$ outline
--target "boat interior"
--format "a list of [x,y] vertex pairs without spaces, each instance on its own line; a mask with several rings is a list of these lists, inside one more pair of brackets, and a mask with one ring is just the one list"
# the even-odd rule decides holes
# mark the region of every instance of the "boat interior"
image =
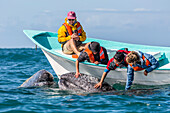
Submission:
[[[170,65],[169,61],[170,57],[170,48],[168,47],[164,47],[154,46],[144,45],[132,44],[120,42],[111,41],[99,39],[90,38],[86,38],[88,39],[83,43],[94,41],[94,40],[98,42],[104,47],[106,48],[108,53],[109,59],[113,57],[115,55],[116,51],[122,48],[123,47],[125,47],[129,49],[129,51],[136,50],[140,50],[144,52],[148,53],[152,55],[158,60],[160,64],[160,68],[158,69],[170,69]],[[27,34],[29,34],[30,39],[41,48],[54,54],[56,54],[62,57],[64,56],[65,58],[72,59],[72,55],[67,55],[63,53],[62,54],[61,45],[62,44],[58,43],[56,36],[57,38],[57,34],[56,33],[48,32],[36,31],[28,30],[23,31]],[[108,46],[111,45],[113,46]],[[35,35],[36,34],[38,35]]]

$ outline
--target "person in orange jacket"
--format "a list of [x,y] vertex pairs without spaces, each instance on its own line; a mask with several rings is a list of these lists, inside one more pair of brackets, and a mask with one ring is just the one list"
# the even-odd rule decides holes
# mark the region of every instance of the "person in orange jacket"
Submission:
[[79,71],[79,62],[82,62],[86,60],[89,62],[97,64],[104,64],[106,65],[109,59],[108,56],[107,51],[104,47],[100,46],[101,45],[97,42],[93,41],[92,43],[91,41],[89,45],[88,43],[88,47],[82,52],[81,53],[77,60],[76,61],[76,72],[75,77],[78,78],[79,76],[80,75],[81,75]]
[[149,54],[141,52],[142,51],[131,51],[127,56],[126,61],[128,64],[127,77],[127,81],[126,90],[130,89],[131,87],[129,86],[131,86],[134,79],[134,71],[139,71],[144,70],[144,75],[147,76],[148,74],[149,73],[153,71],[154,70],[159,67],[159,63],[155,58],[155,57]]
[[86,44],[81,43],[86,40],[86,34],[83,29],[83,28],[80,23],[76,20],[77,16],[76,18],[76,13],[72,11],[70,11],[69,13],[68,11],[67,17],[65,19],[65,23],[63,23],[63,25],[59,28],[58,33],[58,42],[63,45],[61,45],[63,53],[68,54],[74,54],[74,53],[78,55],[78,56],[80,55],[80,51],[82,51],[86,46]]
[[102,85],[102,84],[104,80],[107,75],[107,73],[111,70],[115,70],[116,68],[117,67],[121,65],[119,64],[124,64],[127,69],[127,78],[125,90],[129,90],[131,87],[132,83],[134,79],[134,71],[138,71],[145,70],[144,73],[145,76],[147,76],[149,72],[151,72],[157,68],[159,67],[159,62],[154,58],[155,57],[149,54],[145,53],[144,53],[140,51],[127,51],[125,55],[125,56],[121,53],[124,52],[125,54],[125,51],[119,51],[119,52],[115,54],[114,58],[110,59],[110,61],[109,61],[105,70],[103,73],[102,77],[99,83],[94,86],[96,88],[100,87],[101,89]]

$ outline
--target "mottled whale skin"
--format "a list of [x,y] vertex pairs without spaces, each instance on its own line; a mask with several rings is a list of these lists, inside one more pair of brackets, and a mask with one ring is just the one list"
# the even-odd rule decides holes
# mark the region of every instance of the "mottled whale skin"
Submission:
[[[130,95],[128,96],[135,95],[139,96],[144,95],[151,95],[160,93],[164,91],[166,90],[165,89],[156,88],[144,89],[132,89],[127,91],[123,90],[116,91],[113,87],[108,84],[109,83],[104,82],[102,88],[97,88],[99,89],[94,88],[94,85],[99,82],[99,79],[85,74],[80,74],[82,75],[77,78],[75,78],[75,72],[72,72],[68,73],[61,75],[59,81],[58,80],[58,85],[60,90],[65,90],[77,92],[86,92],[94,95],[99,93],[101,96],[101,94],[106,95]],[[41,70],[39,71],[29,78],[20,86],[18,87],[35,87],[48,86],[57,87],[57,85],[52,74],[49,72],[45,70]],[[170,88],[168,88],[167,90],[170,91]]]
[[[115,91],[115,89],[111,87],[108,83],[104,82],[102,88],[97,88],[99,89],[94,88],[94,85],[98,83],[99,81],[99,79],[85,74],[80,74],[82,75],[77,78],[75,78],[75,72],[72,72],[68,73],[61,75],[59,81],[58,80],[58,85],[60,90],[65,90],[79,92],[90,92],[88,93],[98,92]],[[50,86],[57,87],[57,85],[52,74],[49,72],[45,70],[40,70],[29,78],[20,86],[18,87],[33,87]]]
[[44,70],[41,70],[36,73],[29,78],[20,86],[18,87],[37,87],[46,86],[50,86],[55,84],[53,75],[49,72],[43,69]]
[[60,89],[63,90],[77,91],[86,92],[102,92],[111,91],[115,91],[115,89],[107,83],[105,82],[103,83],[102,88],[97,88],[99,89],[94,88],[94,85],[98,83],[100,80],[98,78],[90,76],[85,74],[81,74],[78,78],[75,78],[75,72],[70,72],[72,73],[67,73],[60,76],[60,79],[58,83]]

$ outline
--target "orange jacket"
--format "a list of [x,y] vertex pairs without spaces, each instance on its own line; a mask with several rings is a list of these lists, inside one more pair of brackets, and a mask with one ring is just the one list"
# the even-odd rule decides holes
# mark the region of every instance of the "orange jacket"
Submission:
[[[94,55],[93,55],[92,51],[88,48],[83,51],[86,52],[88,55],[91,63],[94,63],[95,61]],[[105,59],[104,52],[102,47],[100,47],[100,61],[103,59]]]
[[[71,27],[66,23],[62,24],[65,26],[67,31],[67,35],[72,35],[73,34],[72,31]],[[81,26],[79,22],[77,22],[77,26],[76,26],[78,31],[78,35],[81,36],[82,31],[81,30]]]
[[[83,28],[79,22],[77,22],[73,25],[75,26],[68,24],[67,20],[68,20],[66,17],[65,22],[59,29],[58,32],[58,42],[62,44],[63,47],[63,44],[67,42],[67,41],[71,39],[71,37],[72,31],[77,30],[79,34],[80,41],[82,42],[86,40],[86,34],[83,29]],[[67,25],[67,29],[66,27]]]
[[[136,71],[140,71],[145,69],[137,66],[133,67],[135,66],[132,66],[132,64],[128,64]],[[144,55],[143,54],[142,59],[145,61],[145,65],[147,66],[151,65],[150,64],[149,60],[146,59]]]

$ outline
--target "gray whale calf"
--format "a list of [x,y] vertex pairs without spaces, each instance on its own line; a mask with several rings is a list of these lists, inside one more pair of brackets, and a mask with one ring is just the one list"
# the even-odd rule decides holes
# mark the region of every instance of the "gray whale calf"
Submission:
[[[115,90],[107,83],[103,83],[103,87],[98,89],[94,88],[94,85],[99,82],[99,79],[85,74],[80,74],[82,75],[78,78],[74,78],[75,72],[71,72],[69,73],[68,73],[61,75],[59,80],[58,83],[59,89],[62,90],[76,91],[85,92],[102,92]],[[57,87],[56,82],[55,83],[53,75],[49,72],[45,70],[40,70],[29,78],[20,86],[18,87],[33,87],[48,86],[52,86]]]
[[77,91],[84,92],[99,92],[114,91],[115,89],[107,83],[105,82],[104,82],[101,89],[99,87],[98,89],[94,88],[94,85],[98,83],[100,80],[98,78],[90,76],[85,74],[80,74],[82,75],[77,78],[75,78],[75,72],[70,72],[72,73],[67,73],[60,76],[60,79],[58,83],[60,89],[63,90]]
[[[94,85],[99,82],[99,79],[95,77],[90,76],[85,74],[80,74],[82,75],[78,77],[80,78],[74,78],[75,72],[68,73],[61,75],[59,80],[58,82],[58,86],[57,85],[52,74],[49,72],[45,70],[41,70],[39,71],[29,78],[20,86],[18,87],[38,87],[45,86],[59,87],[60,90],[64,90],[75,91],[76,93],[83,92],[92,93],[90,94],[99,92],[100,94],[109,95],[146,95],[152,95],[157,93],[161,93],[163,89],[164,92],[164,89],[155,88],[147,89],[133,89],[126,91],[123,90],[115,91],[115,89],[111,87],[108,83],[104,82],[101,89],[99,87],[98,89],[94,88]],[[167,89],[168,91],[170,90],[168,89]]]
[[41,70],[36,73],[29,78],[20,86],[18,87],[30,87],[45,86],[50,86],[55,84],[53,75],[49,72],[43,69],[44,70]]

